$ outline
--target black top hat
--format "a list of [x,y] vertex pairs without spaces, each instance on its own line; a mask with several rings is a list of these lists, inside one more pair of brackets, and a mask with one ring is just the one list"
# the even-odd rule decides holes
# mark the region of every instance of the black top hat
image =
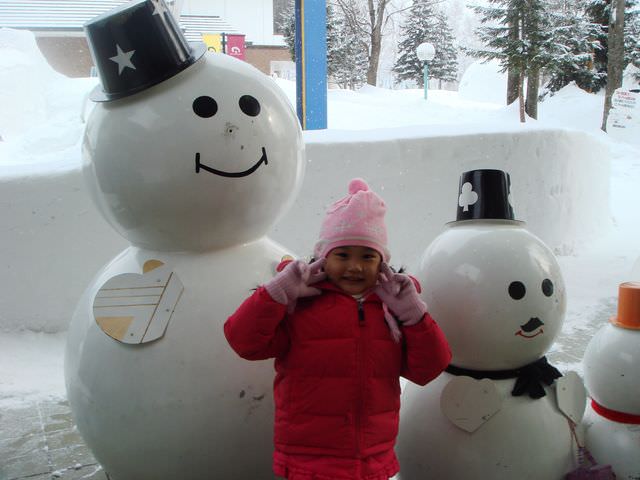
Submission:
[[514,214],[510,196],[510,179],[509,174],[501,170],[485,169],[479,169],[461,173],[458,195],[457,221],[477,219],[497,219],[514,220]]
[[98,102],[115,100],[134,94],[163,81],[175,75],[197,61],[206,52],[206,46],[202,43],[192,48],[186,40],[173,16],[162,0],[135,0],[114,9],[87,22],[84,26],[91,54],[100,76],[102,87],[98,86],[91,92],[91,99]]

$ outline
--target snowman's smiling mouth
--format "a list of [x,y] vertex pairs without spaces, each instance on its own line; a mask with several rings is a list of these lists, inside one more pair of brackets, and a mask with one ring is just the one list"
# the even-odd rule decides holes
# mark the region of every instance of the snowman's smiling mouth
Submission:
[[[537,317],[533,317],[526,323],[520,326],[520,329],[514,334],[517,336],[521,336],[528,339],[533,338],[544,333],[542,326],[545,324]],[[539,329],[536,333],[530,333],[536,331],[534,330]]]
[[201,169],[214,174],[225,177],[234,178],[238,178],[247,176],[251,174],[257,170],[263,163],[267,166],[268,162],[266,151],[264,147],[262,147],[262,155],[258,162],[248,169],[240,172],[228,172],[212,168],[200,162],[200,154],[201,153],[197,152],[195,158],[195,169],[196,173],[199,173]]

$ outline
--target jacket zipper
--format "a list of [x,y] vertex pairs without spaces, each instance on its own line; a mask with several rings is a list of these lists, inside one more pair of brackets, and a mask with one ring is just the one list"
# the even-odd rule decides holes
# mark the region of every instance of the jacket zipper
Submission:
[[356,454],[359,459],[361,456],[361,442],[362,418],[362,409],[364,382],[364,362],[365,354],[364,350],[365,344],[364,338],[365,330],[362,328],[365,327],[365,315],[363,303],[363,299],[357,300],[358,310],[358,318],[359,330],[357,354],[358,378],[357,399],[355,417],[355,426]]

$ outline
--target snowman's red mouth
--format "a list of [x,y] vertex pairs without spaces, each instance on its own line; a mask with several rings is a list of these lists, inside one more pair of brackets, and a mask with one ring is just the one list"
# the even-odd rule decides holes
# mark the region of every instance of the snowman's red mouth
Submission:
[[234,178],[238,178],[247,176],[251,174],[257,170],[263,163],[267,166],[268,162],[266,151],[264,147],[262,147],[262,155],[258,162],[257,162],[250,168],[244,171],[238,172],[228,172],[212,168],[200,162],[200,154],[201,153],[197,152],[195,158],[195,169],[196,173],[199,173],[201,169],[214,174],[225,177]]
[[533,338],[544,333],[543,329],[542,328],[537,332],[535,334],[529,335],[520,330],[514,334],[528,339]]
[[[521,336],[528,339],[533,338],[539,335],[544,333],[542,326],[544,325],[544,322],[537,317],[531,317],[529,321],[522,325],[520,325],[520,329],[514,334],[517,336]],[[538,329],[540,329],[535,333],[531,333]]]

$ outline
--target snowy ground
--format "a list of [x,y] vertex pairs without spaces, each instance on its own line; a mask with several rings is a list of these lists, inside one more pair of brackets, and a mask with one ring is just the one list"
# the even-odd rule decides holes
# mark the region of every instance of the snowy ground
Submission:
[[[530,121],[523,129],[539,126],[569,128],[589,131],[611,147],[611,208],[615,225],[598,238],[585,241],[582,248],[559,258],[568,290],[568,311],[563,331],[549,357],[563,369],[580,369],[580,361],[586,344],[593,334],[615,312],[618,283],[633,279],[632,266],[639,254],[640,224],[636,208],[637,187],[640,183],[640,144],[633,145],[615,140],[599,131],[603,97],[586,93],[571,85],[541,104],[538,122]],[[51,71],[37,59],[29,40],[21,35],[4,39],[0,76],[3,110],[0,120],[0,175],[42,168],[54,168],[79,162],[79,145],[86,94],[95,83],[95,79],[67,79]],[[329,94],[329,128],[346,140],[354,129],[365,130],[430,125],[450,132],[483,130],[511,131],[517,123],[517,108],[500,105],[506,81],[489,66],[473,66],[463,80],[461,92],[430,90],[428,102],[424,100],[422,90],[395,91],[369,87],[357,91],[331,90]],[[0,408],[13,408],[47,398],[65,397],[62,365],[65,333],[49,334],[28,331],[0,333]],[[295,87],[291,82],[278,81],[290,98],[294,99]],[[317,141],[318,132],[305,132],[306,137]],[[33,75],[33,68],[39,68],[43,75]],[[19,85],[22,78],[29,78],[29,82]],[[634,277],[640,281],[640,271]]]

